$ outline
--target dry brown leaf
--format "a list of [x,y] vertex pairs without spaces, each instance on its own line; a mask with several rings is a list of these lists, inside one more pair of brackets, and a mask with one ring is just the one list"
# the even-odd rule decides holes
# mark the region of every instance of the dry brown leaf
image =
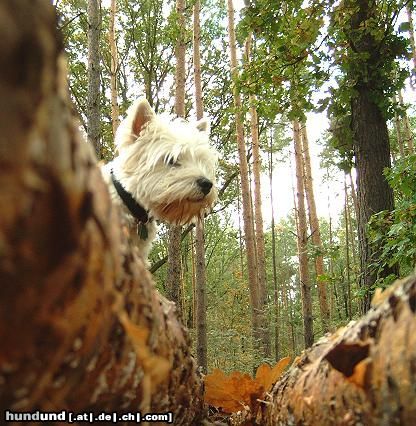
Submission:
[[248,374],[244,374],[240,372],[234,372],[227,376],[221,370],[215,369],[212,374],[205,376],[205,394],[204,399],[207,404],[220,408],[225,412],[230,413],[237,412],[245,407],[249,407],[254,413],[259,400],[264,391],[263,386],[251,378]]
[[273,384],[277,382],[286,366],[290,363],[290,357],[285,357],[278,361],[278,363],[272,368],[267,364],[263,364],[258,367],[255,380],[263,387],[266,392],[272,389]]
[[237,371],[232,373],[228,376],[220,370],[216,369],[210,374],[205,377],[205,402],[210,405],[220,408],[225,412],[230,413],[236,412],[248,407],[252,413],[255,413],[260,400],[264,395],[264,393],[270,390],[273,384],[277,381],[285,367],[289,364],[290,358],[283,358],[272,368],[267,364],[261,364],[257,370],[255,379],[248,375]]

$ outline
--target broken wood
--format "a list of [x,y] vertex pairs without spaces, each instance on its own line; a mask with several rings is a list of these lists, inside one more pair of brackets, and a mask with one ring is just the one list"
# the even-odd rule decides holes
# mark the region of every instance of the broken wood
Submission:
[[0,10],[0,169],[0,411],[22,411],[123,412],[171,412],[176,425],[198,424],[198,417],[202,411],[202,388],[190,350],[190,343],[184,328],[177,319],[174,306],[159,295],[139,255],[129,242],[128,234],[111,202],[92,151],[82,137],[71,112],[66,80],[66,68],[53,7],[48,0],[34,0],[30,2],[1,2]]
[[284,376],[275,385],[258,412],[256,425],[363,425],[367,426],[386,425],[415,425],[416,414],[416,277],[412,276],[396,283],[382,294],[377,293],[373,300],[373,308],[361,319],[348,325],[328,337],[323,338],[300,356]]

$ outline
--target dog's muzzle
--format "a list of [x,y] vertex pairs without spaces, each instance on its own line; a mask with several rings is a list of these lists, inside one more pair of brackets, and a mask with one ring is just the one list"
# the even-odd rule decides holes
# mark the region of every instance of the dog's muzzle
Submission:
[[212,188],[213,184],[209,179],[203,178],[199,178],[196,182],[201,191],[204,195],[208,195]]

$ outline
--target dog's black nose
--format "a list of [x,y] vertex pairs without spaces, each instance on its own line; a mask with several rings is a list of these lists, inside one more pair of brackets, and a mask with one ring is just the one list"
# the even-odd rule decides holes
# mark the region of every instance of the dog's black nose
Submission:
[[197,178],[197,183],[203,194],[206,195],[209,193],[213,185],[213,183],[209,180],[205,178],[199,178],[198,180]]

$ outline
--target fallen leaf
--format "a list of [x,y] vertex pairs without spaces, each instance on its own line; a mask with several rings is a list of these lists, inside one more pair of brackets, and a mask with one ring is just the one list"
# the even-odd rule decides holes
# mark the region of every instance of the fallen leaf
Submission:
[[257,399],[260,398],[264,391],[264,387],[248,375],[237,371],[232,373],[228,376],[220,370],[215,369],[212,374],[205,376],[205,394],[204,398],[206,403],[221,409],[227,413],[233,413],[248,407],[254,412],[258,403]]
[[221,409],[227,413],[232,413],[249,408],[252,413],[256,412],[259,403],[259,399],[262,399],[265,393],[270,390],[274,383],[277,381],[285,367],[289,364],[290,358],[283,358],[272,368],[267,364],[260,365],[256,373],[256,378],[254,379],[249,375],[237,371],[227,375],[217,368],[210,374],[205,377],[205,394],[204,398],[206,403]]
[[263,364],[258,367],[255,380],[262,385],[266,392],[270,390],[280,377],[283,371],[290,361],[289,357],[282,358],[272,369],[268,364]]

